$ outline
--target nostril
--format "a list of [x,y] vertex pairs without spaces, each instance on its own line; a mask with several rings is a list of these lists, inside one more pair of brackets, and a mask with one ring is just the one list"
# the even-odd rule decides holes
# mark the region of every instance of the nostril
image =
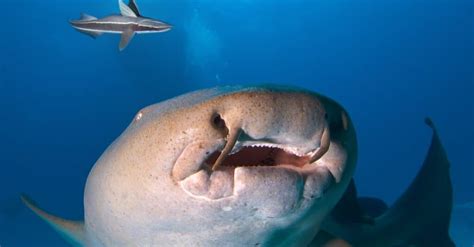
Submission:
[[225,121],[221,118],[220,114],[216,113],[214,113],[211,119],[213,126],[219,129],[227,128],[226,127]]

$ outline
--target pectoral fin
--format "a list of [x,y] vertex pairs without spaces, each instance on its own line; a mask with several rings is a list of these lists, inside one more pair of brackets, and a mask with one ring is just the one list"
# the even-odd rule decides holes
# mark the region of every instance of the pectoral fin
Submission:
[[132,30],[127,30],[122,33],[120,42],[119,46],[119,50],[121,51],[125,49],[134,36],[135,34],[136,33]]
[[84,225],[83,221],[74,221],[63,219],[59,217],[50,214],[38,207],[34,201],[30,199],[27,195],[22,194],[21,199],[25,205],[33,211],[38,216],[45,221],[65,239],[69,243],[74,246],[83,246],[85,242],[85,236]]
[[94,38],[94,39],[103,34],[102,32],[94,31],[90,31],[86,30],[76,29],[76,30],[93,38]]

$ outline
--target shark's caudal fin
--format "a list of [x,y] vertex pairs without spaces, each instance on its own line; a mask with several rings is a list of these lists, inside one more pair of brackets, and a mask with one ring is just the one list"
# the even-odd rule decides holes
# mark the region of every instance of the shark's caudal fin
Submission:
[[450,175],[450,164],[443,146],[438,135],[438,133],[431,119],[427,118],[424,122],[433,129],[433,135],[431,144],[424,162],[421,169],[414,180],[409,187],[404,193],[395,203],[387,213],[390,213],[395,217],[400,214],[410,216],[405,220],[419,218],[420,223],[419,228],[414,231],[408,243],[415,246],[428,246],[451,247],[455,246],[450,237],[448,232],[450,223],[453,199],[452,185]]
[[74,246],[83,246],[85,242],[84,222],[80,221],[76,221],[66,220],[56,216],[51,215],[38,207],[34,201],[30,199],[27,195],[22,194],[21,199],[25,205],[33,211],[37,215],[45,221],[52,227],[67,241]]
[[[424,162],[418,174],[407,189],[386,212],[382,201],[368,200],[369,205],[362,206],[361,201],[357,196],[354,183],[351,184],[343,197],[323,225],[322,229],[336,237],[344,239],[356,247],[384,247],[405,246],[428,247],[434,246],[441,247],[453,247],[454,245],[448,233],[452,207],[452,189],[449,170],[450,164],[433,123],[430,119],[425,119],[426,124],[432,128],[433,132],[432,141]],[[370,217],[371,213],[368,208],[379,210],[375,217]],[[314,242],[321,238],[321,233],[312,241]],[[377,217],[384,210],[383,214]],[[381,205],[372,205],[376,203]]]

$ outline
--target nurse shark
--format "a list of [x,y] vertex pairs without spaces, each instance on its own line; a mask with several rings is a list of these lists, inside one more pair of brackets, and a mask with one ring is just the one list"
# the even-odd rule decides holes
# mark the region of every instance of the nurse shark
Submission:
[[[352,229],[346,231],[327,215],[344,215],[335,207],[350,194],[345,190],[353,186],[352,178],[357,156],[357,143],[354,127],[346,111],[336,102],[324,96],[308,91],[278,86],[259,86],[255,87],[220,87],[193,92],[145,108],[138,112],[131,124],[107,149],[92,168],[87,180],[84,195],[84,221],[71,221],[54,216],[41,209],[27,196],[21,197],[27,206],[48,223],[70,243],[77,246],[296,246],[351,246],[355,236],[362,233]],[[391,224],[398,226],[406,222],[387,220]],[[363,223],[370,222],[370,217],[361,217]]]
[[357,150],[355,131],[347,112],[336,102],[326,97],[307,91],[274,86],[269,87],[222,87],[198,91],[147,107],[138,112],[131,124],[105,151],[91,170],[86,183],[84,195],[84,221],[70,221],[49,214],[37,207],[32,200],[24,196],[24,202],[72,244],[82,246],[298,246],[307,245],[314,237],[322,221],[343,194],[354,172]]

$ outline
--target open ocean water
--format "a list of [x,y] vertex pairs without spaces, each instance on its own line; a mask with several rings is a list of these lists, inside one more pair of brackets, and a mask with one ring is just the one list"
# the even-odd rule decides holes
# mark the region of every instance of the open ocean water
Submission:
[[358,1],[340,0],[137,0],[143,15],[157,18],[173,25],[172,31],[156,34],[136,35],[124,52],[118,52],[119,36],[109,34],[93,39],[75,31],[68,22],[84,12],[99,17],[119,12],[117,1],[72,0],[68,1],[1,0],[0,41],[0,246],[66,246],[63,240],[19,201],[19,193],[25,192],[31,195],[41,206],[54,214],[74,219],[82,218],[84,185],[89,171],[102,152],[126,127],[140,108],[186,92],[218,85],[272,83],[298,86],[322,93],[338,101],[347,109],[355,124],[359,143],[359,158],[355,178],[361,195],[376,196],[391,204],[402,193],[416,174],[424,159],[431,137],[431,131],[423,122],[424,117],[430,116],[436,124],[451,163],[454,200],[451,234],[458,246],[474,246],[474,4],[472,0],[362,0]]

